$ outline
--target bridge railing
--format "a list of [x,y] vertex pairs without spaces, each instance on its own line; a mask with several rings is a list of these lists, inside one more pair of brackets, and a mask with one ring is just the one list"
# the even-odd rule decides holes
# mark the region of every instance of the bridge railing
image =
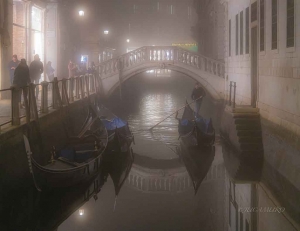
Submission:
[[109,77],[112,75],[118,74],[121,70],[125,70],[125,71],[144,63],[160,63],[164,69],[164,64],[168,63],[179,64],[189,66],[219,77],[224,78],[225,74],[225,68],[224,63],[211,59],[200,54],[183,49],[179,47],[169,46],[146,46],[127,53],[122,55],[118,57],[104,62],[99,65],[99,71],[100,77],[104,79]]
[[34,84],[32,83],[22,88],[13,86],[11,88],[0,90],[0,94],[9,94],[11,95],[10,99],[1,99],[0,102],[0,128],[6,125],[11,125],[15,126],[21,124],[21,120],[24,119],[27,123],[32,120],[36,120],[41,116],[49,112],[49,110],[56,109],[67,106],[71,103],[89,97],[90,95],[100,91],[100,85],[99,80],[95,75],[89,74],[66,79],[58,80],[56,77],[53,82],[47,82],[45,81],[39,84]]

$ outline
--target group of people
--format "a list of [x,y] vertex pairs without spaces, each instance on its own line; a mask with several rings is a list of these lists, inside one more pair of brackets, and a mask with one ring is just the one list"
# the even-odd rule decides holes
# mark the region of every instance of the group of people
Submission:
[[[42,73],[44,72],[44,68],[43,63],[42,63],[38,54],[36,54],[33,61],[32,61],[28,67],[26,60],[22,58],[19,62],[17,55],[13,55],[12,60],[9,62],[8,67],[10,75],[10,79],[11,85],[14,85],[20,87],[24,87],[30,83],[31,82],[37,84],[39,84],[41,77]],[[53,81],[54,77],[54,73],[55,71],[52,65],[51,61],[50,61],[46,64],[45,71],[45,72],[49,80],[49,81]]]
[[88,73],[89,74],[94,74],[96,70],[96,66],[94,62],[91,62],[87,70],[87,68],[85,63],[80,63],[82,64],[78,65],[71,60],[70,59],[68,66],[69,74],[69,78],[72,77],[77,76],[84,75]]

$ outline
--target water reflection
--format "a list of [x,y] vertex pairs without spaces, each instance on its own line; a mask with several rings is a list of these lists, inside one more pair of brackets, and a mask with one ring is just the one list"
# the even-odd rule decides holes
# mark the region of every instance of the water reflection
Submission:
[[[178,140],[177,121],[172,118],[152,133],[140,132],[135,133],[135,140],[137,145],[133,147],[135,155],[133,165],[129,158],[125,158],[117,169],[123,169],[120,179],[125,179],[126,174],[122,175],[132,166],[127,178],[119,194],[117,203],[114,210],[116,185],[106,171],[91,182],[87,182],[83,186],[57,191],[53,191],[38,195],[34,188],[7,192],[1,203],[1,223],[0,230],[33,230],[86,231],[102,230],[145,231],[161,230],[184,231],[212,231],[261,230],[290,231],[299,230],[300,213],[299,190],[283,177],[277,176],[278,171],[270,166],[267,160],[263,160],[262,153],[252,153],[247,157],[235,152],[231,147],[224,142],[217,141],[214,148],[203,150],[190,150],[181,145]],[[134,90],[134,97],[129,97],[133,90],[129,88],[121,105],[115,104],[114,112],[129,121],[135,131],[146,127],[164,117],[171,111],[181,105],[184,97],[189,95],[194,83],[179,84],[176,79],[169,78],[168,89],[158,89],[154,83],[146,84],[147,89],[142,85]],[[203,105],[202,111],[208,114],[213,112],[212,105],[206,101]],[[171,126],[171,131],[163,128],[167,126]],[[195,196],[194,184],[198,191]],[[274,208],[282,208],[278,213]],[[149,102],[154,99],[159,102]]]

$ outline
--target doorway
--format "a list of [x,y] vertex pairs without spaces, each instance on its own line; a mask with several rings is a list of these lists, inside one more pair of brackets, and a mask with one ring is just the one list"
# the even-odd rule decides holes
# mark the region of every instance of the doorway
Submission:
[[251,106],[255,108],[256,108],[257,104],[258,92],[258,27],[256,26],[252,28],[251,29]]

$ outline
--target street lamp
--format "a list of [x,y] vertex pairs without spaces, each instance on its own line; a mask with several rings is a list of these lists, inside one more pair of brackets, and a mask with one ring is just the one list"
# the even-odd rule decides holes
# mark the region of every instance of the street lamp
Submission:
[[109,31],[108,30],[104,30],[104,34],[107,35],[109,34]]
[[83,17],[84,16],[84,12],[85,11],[81,10],[78,12],[80,17]]
[[79,215],[82,216],[84,215],[84,209],[79,209]]
[[130,39],[127,39],[127,43],[131,42],[130,41]]

